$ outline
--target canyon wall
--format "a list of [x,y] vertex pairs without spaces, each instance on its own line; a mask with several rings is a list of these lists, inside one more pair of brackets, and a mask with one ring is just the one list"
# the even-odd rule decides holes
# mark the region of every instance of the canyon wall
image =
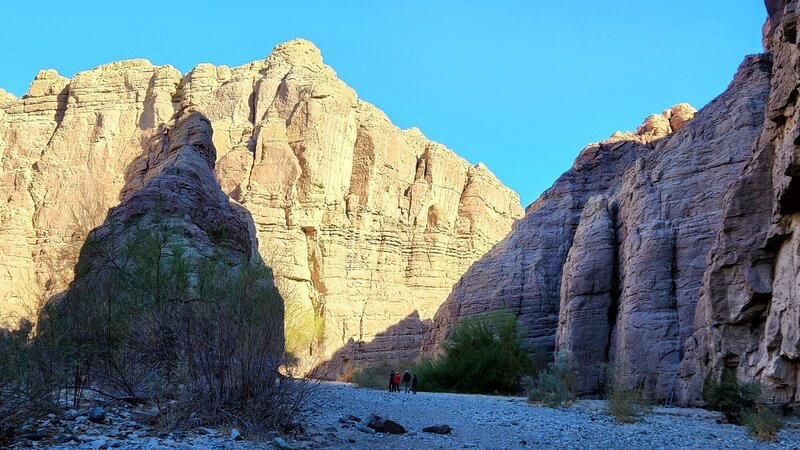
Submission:
[[701,403],[700,389],[706,376],[718,376],[723,370],[731,370],[741,379],[759,381],[765,400],[775,403],[796,404],[800,398],[798,379],[800,372],[800,219],[800,135],[797,100],[800,89],[800,49],[798,45],[798,2],[767,0],[766,5],[769,16],[764,28],[764,42],[773,59],[771,87],[762,130],[744,171],[725,195],[722,224],[712,247],[703,279],[694,324],[695,331],[686,341],[686,353],[681,364],[679,397],[686,403]]
[[415,357],[428,322],[461,273],[507,233],[522,211],[518,197],[481,164],[471,165],[440,144],[428,140],[416,129],[400,130],[378,109],[363,101],[324,64],[319,50],[307,41],[297,40],[277,46],[267,59],[233,68],[201,64],[185,75],[170,66],[154,66],[144,59],[110,63],[66,79],[50,69],[39,73],[22,99],[0,91],[0,290],[0,312],[21,314],[34,309],[37,301],[62,291],[72,278],[72,267],[88,231],[102,222],[107,210],[127,196],[127,182],[148,170],[138,159],[149,140],[181,108],[192,108],[210,119],[216,151],[215,175],[224,193],[252,214],[261,254],[276,273],[276,281],[287,304],[287,321],[309,331],[290,348],[322,376],[336,376],[353,365]]
[[465,273],[434,318],[434,326],[425,338],[423,351],[434,352],[459,320],[496,309],[512,310],[525,330],[525,343],[532,347],[574,353],[579,367],[578,391],[582,394],[596,394],[602,387],[602,363],[613,363],[632,386],[643,386],[660,399],[671,397],[677,388],[677,373],[686,340],[694,332],[693,319],[709,251],[722,222],[723,194],[740,176],[762,127],[764,110],[770,90],[770,57],[759,55],[746,58],[726,91],[697,113],[684,104],[648,118],[636,133],[617,133],[608,140],[583,149],[572,168],[527,209],[525,217],[517,223],[511,233]]

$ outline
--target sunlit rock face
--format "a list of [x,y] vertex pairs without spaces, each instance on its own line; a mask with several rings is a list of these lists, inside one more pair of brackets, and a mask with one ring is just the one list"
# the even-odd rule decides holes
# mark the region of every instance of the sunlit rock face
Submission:
[[125,180],[144,168],[134,163],[149,136],[181,108],[191,107],[210,119],[216,151],[215,176],[226,195],[249,210],[254,220],[261,254],[274,270],[286,304],[294,304],[296,319],[315,331],[300,356],[321,375],[336,376],[350,365],[415,357],[428,322],[460,275],[495,243],[505,236],[522,213],[518,196],[501,183],[485,166],[470,164],[440,144],[427,140],[417,129],[398,130],[380,110],[363,101],[324,64],[319,50],[307,41],[297,40],[278,45],[266,59],[234,68],[201,64],[185,75],[170,66],[154,66],[144,59],[109,63],[67,79],[50,70],[40,72],[22,99],[0,91],[0,284],[0,311],[17,314],[27,306],[62,290],[71,279],[77,251],[89,231],[103,220],[107,209],[123,199]]
[[679,394],[685,402],[696,403],[701,401],[700,388],[707,375],[715,375],[726,369],[733,370],[739,378],[760,381],[765,399],[772,402],[796,404],[800,398],[798,379],[800,372],[800,266],[800,174],[798,158],[800,154],[800,131],[797,126],[800,113],[796,105],[800,80],[798,37],[798,1],[766,1],[769,16],[764,28],[764,42],[773,59],[771,87],[762,130],[742,174],[725,195],[723,221],[710,253],[695,317],[695,331],[686,342],[686,352],[681,364]]
[[632,387],[643,387],[656,398],[670,398],[678,389],[678,369],[689,338],[695,330],[694,319],[710,249],[723,224],[723,195],[740,177],[763,125],[764,110],[770,91],[771,62],[768,55],[746,57],[727,90],[697,113],[687,105],[678,105],[659,115],[650,116],[634,133],[616,133],[608,140],[585,148],[569,171],[527,209],[526,216],[516,224],[513,231],[465,273],[433,320],[435,324],[424,340],[424,352],[434,352],[461,319],[497,309],[512,310],[526,331],[525,340],[531,347],[574,353],[579,369],[578,389],[581,394],[596,394],[602,387],[602,364],[612,363]]

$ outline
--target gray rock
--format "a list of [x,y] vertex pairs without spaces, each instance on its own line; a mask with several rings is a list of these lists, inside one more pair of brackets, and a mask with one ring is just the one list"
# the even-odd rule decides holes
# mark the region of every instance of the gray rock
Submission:
[[375,430],[364,425],[360,423],[357,423],[355,427],[358,431],[369,434],[375,434],[376,432]]
[[[527,209],[526,216],[517,222],[512,232],[465,273],[434,317],[432,329],[426,334],[422,351],[434,353],[461,319],[500,309],[514,312],[527,331],[523,342],[532,349],[573,351],[579,360],[578,389],[585,395],[600,390],[598,363],[610,362],[622,368],[631,384],[644,386],[657,399],[667,398],[674,388],[681,355],[701,337],[691,339],[708,253],[723,222],[723,194],[741,175],[764,123],[763,116],[770,89],[769,57],[762,55],[746,57],[728,89],[688,121],[678,105],[664,112],[661,119],[647,120],[636,134],[621,134],[583,149],[570,170]],[[768,221],[741,228],[742,236],[734,237],[735,242],[749,242],[754,229],[769,229]],[[736,255],[719,253],[721,275],[727,274],[728,261]],[[758,280],[764,266],[741,280]],[[720,282],[719,294],[741,291],[728,289]],[[749,354],[749,350],[722,352],[730,355]],[[785,375],[795,377],[796,371],[788,368]],[[741,359],[743,365],[753,362],[750,357]],[[755,372],[768,365],[752,365]],[[766,242],[760,236],[751,241]]]
[[274,444],[280,449],[283,450],[290,450],[294,448],[282,438],[281,437],[277,437],[273,439]]
[[96,423],[104,423],[106,420],[106,413],[104,409],[98,406],[90,408],[87,414],[89,421]]
[[769,16],[763,39],[772,56],[771,88],[762,131],[743,172],[724,197],[723,225],[713,244],[702,284],[702,295],[697,307],[694,330],[681,363],[678,395],[681,402],[700,404],[703,381],[710,375],[718,376],[726,368],[734,369],[739,379],[760,381],[763,398],[775,403],[795,403],[800,395],[798,376],[800,372],[800,287],[797,275],[797,256],[800,251],[800,169],[798,154],[800,109],[797,105],[797,90],[800,85],[800,76],[795,65],[800,53],[796,43],[800,2],[769,0],[767,4]]
[[382,417],[373,415],[366,426],[380,433],[395,434],[402,434],[406,433],[406,429],[401,425],[389,419],[383,418]]
[[422,429],[422,431],[427,433],[442,434],[450,434],[452,430],[451,426],[444,424],[446,425],[430,426],[426,427]]
[[230,430],[230,438],[234,440],[241,440],[244,438],[243,437],[238,429],[234,428]]

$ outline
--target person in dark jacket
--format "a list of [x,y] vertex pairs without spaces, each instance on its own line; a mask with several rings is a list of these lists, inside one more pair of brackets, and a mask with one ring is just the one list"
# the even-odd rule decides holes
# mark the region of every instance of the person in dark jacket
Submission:
[[389,392],[394,392],[395,390],[394,377],[395,379],[395,373],[393,370],[390,372],[389,381]]
[[404,388],[404,391],[406,394],[410,392],[410,386],[412,378],[411,375],[408,370],[405,370],[404,374],[403,375],[402,380]]
[[413,394],[416,394],[417,392],[417,387],[418,381],[417,376],[415,373],[412,378],[411,385],[412,390]]

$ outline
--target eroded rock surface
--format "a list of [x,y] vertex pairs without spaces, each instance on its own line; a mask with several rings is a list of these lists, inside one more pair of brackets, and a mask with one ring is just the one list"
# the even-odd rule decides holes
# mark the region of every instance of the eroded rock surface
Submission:
[[687,105],[679,105],[659,115],[649,116],[635,133],[615,133],[607,142],[585,148],[569,172],[528,209],[525,217],[516,224],[512,233],[469,269],[435,317],[434,326],[425,339],[425,351],[434,351],[455,323],[465,317],[500,308],[514,312],[527,331],[526,343],[540,348],[571,351],[579,361],[579,391],[587,395],[601,389],[601,363],[612,363],[632,386],[643,386],[657,398],[669,398],[677,387],[676,372],[684,351],[683,343],[693,332],[693,319],[709,251],[722,222],[723,192],[739,177],[761,128],[770,84],[770,58],[762,55],[746,58],[727,90],[695,115]]
[[760,381],[765,399],[777,403],[797,403],[800,398],[798,379],[800,371],[800,262],[797,256],[800,252],[800,172],[798,163],[800,135],[797,125],[800,114],[796,105],[800,83],[800,50],[797,45],[798,1],[766,1],[769,15],[764,30],[765,46],[773,56],[771,89],[762,131],[742,175],[725,195],[722,225],[712,248],[695,317],[694,334],[686,340],[687,351],[681,364],[679,394],[684,402],[700,403],[703,380],[708,376],[719,376],[724,369],[734,370],[739,379]]
[[23,98],[0,92],[0,255],[0,312],[14,312],[62,290],[70,280],[78,251],[89,230],[101,223],[108,209],[127,196],[126,179],[134,179],[145,169],[137,159],[146,140],[179,109],[190,107],[206,115],[212,124],[216,158],[215,173],[222,190],[252,213],[261,253],[275,270],[283,296],[292,307],[291,317],[322,342],[301,342],[294,350],[310,361],[328,361],[316,373],[334,377],[350,365],[390,358],[414,358],[431,317],[465,269],[508,232],[514,220],[523,214],[518,198],[483,165],[471,165],[440,144],[428,140],[416,129],[400,130],[378,109],[363,101],[324,64],[319,50],[307,41],[297,40],[277,46],[267,59],[233,68],[201,64],[184,76],[171,66],[155,66],[144,60],[121,61],[101,66],[67,79],[51,70],[40,72]]

